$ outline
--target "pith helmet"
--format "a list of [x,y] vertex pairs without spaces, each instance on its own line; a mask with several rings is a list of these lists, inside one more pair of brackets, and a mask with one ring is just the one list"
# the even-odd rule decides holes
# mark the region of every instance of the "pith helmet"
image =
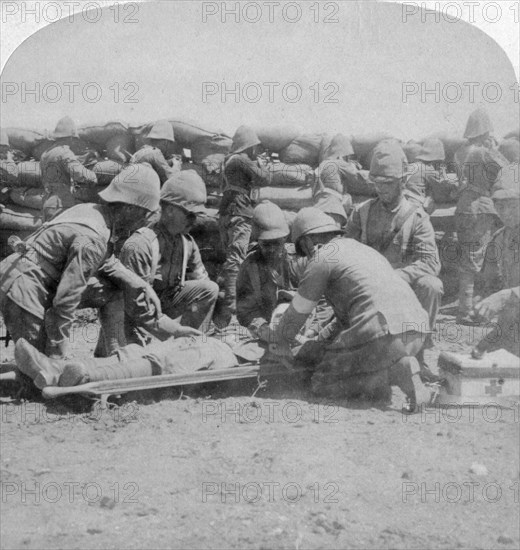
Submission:
[[152,212],[159,208],[160,183],[159,175],[148,165],[144,164],[135,164],[125,168],[113,179],[108,187],[98,194],[105,201],[110,203],[119,202],[137,206],[144,208]]
[[187,213],[196,213],[205,211],[205,205],[207,198],[206,188],[204,182],[197,172],[192,170],[181,171],[176,173],[163,184],[160,194],[160,201],[175,205],[183,209]]
[[443,142],[439,139],[427,139],[424,143],[420,152],[416,155],[416,159],[425,162],[439,162],[445,160],[445,152]]
[[493,187],[491,196],[493,200],[518,200],[520,197],[520,185],[517,179],[517,172],[513,165],[508,165],[502,169],[500,177],[496,184]]
[[7,131],[3,129],[1,129],[0,132],[0,145],[4,146],[9,147],[9,143]]
[[316,207],[305,207],[300,210],[297,215],[292,227],[292,240],[295,244],[297,251],[299,247],[298,241],[304,236],[314,234],[330,233],[332,232],[341,233],[333,219]]
[[511,138],[502,141],[499,146],[499,151],[510,163],[514,163],[518,164],[520,161],[520,142],[515,139]]
[[479,108],[470,114],[466,127],[464,134],[464,138],[469,139],[484,135],[484,134],[493,132],[493,126],[488,113],[484,108]]
[[263,201],[255,207],[252,221],[254,230],[258,240],[271,240],[284,238],[289,236],[290,232],[286,219],[282,210],[276,205],[268,201]]
[[255,131],[250,127],[242,125],[236,131],[233,137],[230,153],[239,153],[245,150],[261,143]]
[[69,116],[65,116],[59,120],[57,124],[54,133],[51,135],[54,139],[70,137],[78,137],[78,134],[75,122]]
[[174,142],[174,133],[173,128],[170,122],[166,120],[160,120],[155,122],[147,136],[148,139],[165,140],[169,141]]
[[314,206],[323,212],[329,215],[335,214],[342,218],[342,225],[345,225],[347,222],[347,216],[343,204],[339,198],[333,194],[326,191],[317,194],[314,198]]
[[408,167],[406,155],[400,145],[395,140],[384,140],[378,144],[374,150],[370,166],[369,179],[374,182],[379,182],[383,183],[390,180],[400,179],[407,175],[407,171]]
[[332,139],[330,144],[326,150],[326,158],[331,159],[337,158],[341,158],[354,155],[354,151],[351,142],[350,138],[342,134],[336,134]]

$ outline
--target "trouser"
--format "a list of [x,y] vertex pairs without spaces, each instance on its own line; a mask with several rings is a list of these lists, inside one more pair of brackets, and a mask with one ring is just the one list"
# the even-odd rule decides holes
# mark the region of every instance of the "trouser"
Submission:
[[226,215],[219,218],[219,228],[223,247],[226,251],[226,259],[222,268],[224,279],[225,305],[234,312],[236,311],[236,282],[240,266],[246,257],[251,233],[251,219],[241,216],[232,216]]
[[494,232],[497,228],[496,223],[496,216],[493,214],[456,214],[455,220],[460,257],[459,262],[459,316],[465,316],[469,314],[473,308],[473,299],[475,278],[476,274],[482,269],[486,248],[490,241]]
[[412,283],[412,288],[424,310],[428,313],[430,326],[429,330],[435,330],[436,321],[442,297],[444,292],[443,285],[440,279],[432,275],[424,275]]
[[109,282],[101,278],[93,277],[88,280],[88,284],[82,296],[82,300],[79,307],[84,308],[90,307],[99,309],[100,332],[94,355],[97,357],[107,357],[113,354],[120,348],[126,345],[125,328],[125,310],[124,293]]
[[[100,359],[89,359],[67,363],[63,361],[63,371],[59,382],[61,386],[73,385],[80,383],[129,378],[166,374],[185,373],[193,372],[204,369],[216,370],[234,367],[238,364],[237,359],[228,345],[216,339],[201,337],[191,337],[171,338],[163,342],[156,342],[145,347],[133,344],[120,349],[113,357]],[[78,371],[82,373],[82,377],[78,376]]]
[[312,377],[312,389],[316,394],[334,397],[354,396],[361,394],[373,395],[386,390],[391,383],[401,387],[408,385],[409,381],[400,379],[401,373],[391,370],[401,361],[406,358],[410,364],[406,366],[412,370],[412,374],[419,371],[419,365],[414,357],[422,350],[423,342],[422,334],[418,332],[407,332],[396,335],[386,335],[354,349],[343,346],[341,333],[326,349],[322,359]]
[[0,308],[6,328],[15,344],[19,338],[23,338],[40,351],[45,353],[46,343],[46,334],[44,320],[24,309],[19,306],[2,292],[0,290]]

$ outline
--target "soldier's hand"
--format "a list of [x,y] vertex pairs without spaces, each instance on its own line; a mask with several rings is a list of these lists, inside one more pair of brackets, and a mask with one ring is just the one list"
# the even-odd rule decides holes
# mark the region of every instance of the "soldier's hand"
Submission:
[[495,293],[478,303],[474,309],[475,313],[481,318],[490,321],[498,315],[505,306],[510,296],[511,292],[508,288]]
[[175,331],[174,336],[177,337],[192,337],[201,336],[202,332],[189,326],[179,325],[179,328]]
[[162,309],[159,297],[158,297],[153,288],[148,284],[143,290],[144,299],[147,307],[148,311],[153,312],[155,319],[161,317],[162,313]]

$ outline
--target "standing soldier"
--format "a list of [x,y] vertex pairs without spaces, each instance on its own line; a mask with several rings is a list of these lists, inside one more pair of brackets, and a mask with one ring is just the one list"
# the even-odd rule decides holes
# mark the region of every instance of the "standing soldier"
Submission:
[[204,182],[194,170],[188,170],[177,173],[163,185],[160,195],[161,214],[160,221],[152,228],[142,228],[135,232],[124,244],[120,255],[121,262],[145,281],[153,285],[159,297],[164,315],[157,319],[135,301],[135,297],[126,295],[127,321],[129,332],[135,340],[136,333],[141,327],[162,340],[172,335],[178,336],[199,334],[205,324],[209,324],[218,295],[218,285],[210,280],[202,260],[198,246],[189,231],[196,219],[197,214],[204,211],[204,205],[207,197]]
[[165,157],[171,144],[175,142],[173,128],[169,121],[165,120],[160,120],[154,124],[146,138],[145,143],[132,157],[131,163],[148,163],[157,173],[160,179],[161,186],[175,173],[176,170],[169,165]]
[[[412,290],[395,271],[385,258],[370,248],[353,240],[339,237],[340,231],[331,218],[316,208],[303,208],[298,214],[293,226],[292,236],[298,253],[306,256],[308,260],[297,292],[275,331],[276,346],[271,351],[284,359],[292,359],[291,345],[307,318],[323,295],[332,306],[335,316],[333,323],[325,328],[323,356],[312,377],[313,390],[318,394],[333,396],[360,394],[388,396],[389,383],[397,384],[407,396],[412,408],[429,400],[430,394],[419,378],[419,365],[415,357],[422,347],[421,327],[427,323],[427,314],[421,307]],[[305,344],[299,352],[304,354]]]
[[97,182],[96,174],[83,166],[69,147],[71,139],[78,138],[75,122],[67,116],[60,119],[52,136],[54,144],[42,154],[40,162],[42,177],[42,185],[46,192],[43,204],[43,221],[49,221],[71,206],[79,204],[74,195],[74,185],[79,184],[85,184],[89,186],[95,186]]
[[[406,157],[400,146],[396,142],[387,141],[379,144],[374,151],[369,176],[376,186],[378,198],[364,202],[355,209],[347,226],[346,236],[357,240],[375,249],[387,259],[400,277],[411,286],[424,309],[429,313],[429,330],[434,330],[437,315],[443,293],[443,286],[438,276],[440,272],[440,261],[435,239],[435,233],[429,218],[421,207],[408,201],[403,194],[406,177]],[[427,338],[426,345],[432,346],[431,338]]]
[[269,172],[258,163],[256,159],[261,143],[254,130],[246,126],[240,126],[234,136],[230,154],[225,161],[224,172],[224,177],[226,184],[219,212],[219,222],[221,237],[226,253],[226,258],[223,268],[225,299],[221,323],[226,326],[236,312],[236,282],[239,268],[246,256],[251,232],[251,220],[256,203],[251,196],[252,189],[259,184],[256,178],[269,182]]
[[406,182],[405,196],[410,201],[423,207],[426,213],[430,214],[436,209],[435,198],[437,193],[445,189],[449,190],[450,194],[456,192],[456,182],[450,183],[447,176],[445,168],[442,164],[445,160],[445,152],[443,144],[440,139],[428,139],[424,143],[420,150],[416,156],[416,162],[409,165],[409,176]]
[[45,224],[28,238],[22,249],[3,260],[0,265],[0,309],[9,332],[15,342],[22,337],[41,351],[46,350],[51,357],[63,357],[69,354],[69,345],[74,315],[80,304],[90,278],[97,273],[106,274],[116,285],[132,287],[144,291],[146,300],[153,303],[159,313],[160,305],[152,288],[115,260],[110,260],[115,242],[118,237],[145,225],[149,214],[159,208],[159,182],[155,173],[148,167],[141,166],[136,170],[132,167],[123,170],[100,195],[106,204],[82,204],[69,209]]

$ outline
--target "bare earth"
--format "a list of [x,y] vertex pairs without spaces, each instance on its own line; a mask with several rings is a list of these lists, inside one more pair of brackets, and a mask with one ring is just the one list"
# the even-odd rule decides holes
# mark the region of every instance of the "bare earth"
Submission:
[[[2,387],[1,424],[1,549],[85,548],[282,548],[292,549],[317,548],[430,548],[515,549],[520,547],[519,490],[519,409],[432,409],[410,417],[400,413],[403,396],[396,388],[390,409],[370,403],[317,401],[300,385],[288,379],[273,380],[255,393],[257,382],[233,383],[126,395],[109,411],[101,411],[84,398],[43,401],[8,402],[10,388]],[[464,327],[461,334],[446,324],[454,319],[444,315],[441,333],[429,358],[433,367],[440,349],[467,350],[479,335],[478,330]],[[94,343],[77,343],[78,355],[89,353]],[[12,359],[12,345],[1,350],[3,360]]]

